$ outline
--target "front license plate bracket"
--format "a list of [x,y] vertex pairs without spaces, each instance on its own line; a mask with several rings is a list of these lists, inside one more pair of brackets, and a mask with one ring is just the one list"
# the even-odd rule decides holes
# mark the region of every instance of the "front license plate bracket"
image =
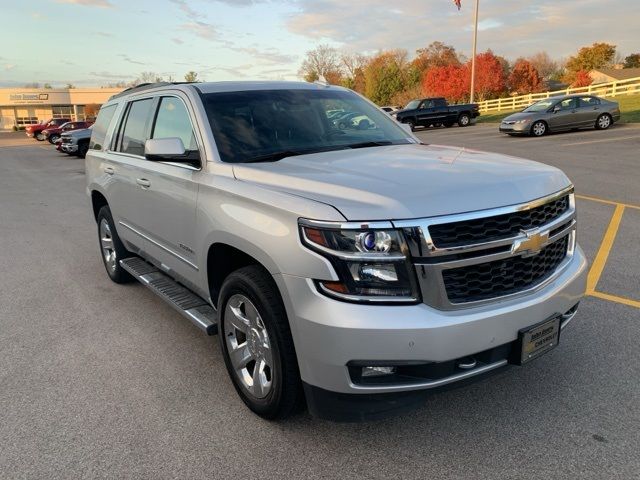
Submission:
[[512,351],[512,356],[511,363],[522,365],[548,352],[557,346],[559,342],[561,316],[557,315],[537,324],[520,330],[518,334],[518,338]]

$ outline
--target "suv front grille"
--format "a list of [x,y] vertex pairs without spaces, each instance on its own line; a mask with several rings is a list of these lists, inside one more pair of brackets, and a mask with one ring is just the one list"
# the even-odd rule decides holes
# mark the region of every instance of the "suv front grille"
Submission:
[[542,249],[537,255],[529,257],[512,257],[500,260],[444,270],[442,274],[447,296],[451,303],[464,303],[490,299],[516,293],[533,287],[546,279],[553,274],[566,256],[567,252],[569,237],[566,236]]
[[554,220],[568,210],[570,204],[568,195],[540,206],[527,210],[490,217],[473,219],[451,223],[431,225],[429,231],[432,241],[437,248],[444,248],[464,246],[510,238],[518,234],[522,231],[542,226]]

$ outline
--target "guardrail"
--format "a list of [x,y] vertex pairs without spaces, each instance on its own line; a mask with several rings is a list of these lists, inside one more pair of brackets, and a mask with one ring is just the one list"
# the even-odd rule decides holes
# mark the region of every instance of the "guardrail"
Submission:
[[594,84],[584,87],[577,87],[560,90],[537,93],[489,100],[478,102],[479,108],[481,113],[507,111],[522,109],[539,100],[559,95],[565,95],[579,93],[585,93],[597,95],[605,97],[615,97],[620,95],[633,94],[640,94],[640,77],[636,77],[631,79],[606,83]]

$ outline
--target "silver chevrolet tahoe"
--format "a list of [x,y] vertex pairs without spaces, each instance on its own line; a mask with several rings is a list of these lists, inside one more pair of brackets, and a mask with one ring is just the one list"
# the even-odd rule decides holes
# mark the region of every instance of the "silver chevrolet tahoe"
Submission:
[[305,401],[312,415],[337,420],[379,418],[420,402],[428,391],[480,378],[511,365],[523,365],[556,347],[584,292],[586,259],[576,240],[576,210],[572,183],[559,169],[522,159],[472,150],[425,144],[374,105],[351,90],[333,86],[292,82],[220,82],[137,86],[111,98],[100,110],[86,157],[87,188],[97,225],[101,255],[108,275],[117,284],[137,279],[207,334],[219,334],[220,346],[232,383],[249,409],[266,418],[284,418]]

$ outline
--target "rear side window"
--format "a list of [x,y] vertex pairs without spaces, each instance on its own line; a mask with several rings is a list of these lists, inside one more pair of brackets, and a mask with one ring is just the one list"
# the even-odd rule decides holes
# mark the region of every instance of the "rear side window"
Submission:
[[92,132],[89,149],[98,150],[103,150],[103,146],[107,131],[110,123],[116,110],[117,105],[112,105],[106,106],[100,109],[97,119],[92,130]]
[[153,98],[135,101],[130,103],[126,119],[122,133],[119,151],[133,155],[144,156],[145,143],[148,138],[148,130],[149,120],[152,114]]
[[179,98],[173,97],[163,97],[160,102],[158,111],[153,131],[152,138],[172,138],[176,137],[181,139],[186,150],[195,151],[198,149],[189,115],[185,105]]

